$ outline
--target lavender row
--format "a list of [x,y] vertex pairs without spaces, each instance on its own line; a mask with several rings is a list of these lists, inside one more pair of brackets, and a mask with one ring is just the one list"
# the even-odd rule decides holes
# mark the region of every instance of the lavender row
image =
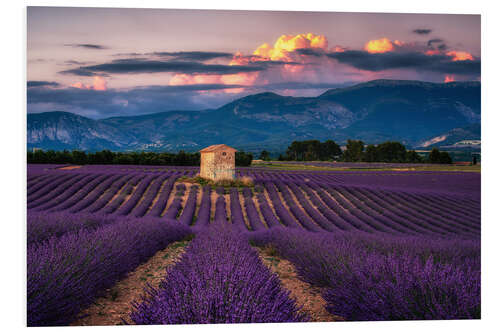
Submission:
[[183,203],[182,196],[183,196],[186,189],[186,186],[183,184],[179,184],[176,186],[176,190],[175,197],[171,203],[167,210],[163,216],[166,218],[172,219],[176,219],[179,214],[179,213],[182,208],[182,201]]
[[257,198],[259,205],[260,210],[263,217],[266,223],[269,228],[281,227],[282,226],[280,222],[274,213],[267,200],[263,191],[261,191],[257,193]]
[[104,175],[99,175],[91,180],[92,181],[83,182],[84,185],[80,188],[75,187],[73,194],[66,200],[48,210],[49,212],[58,211],[68,210],[69,209],[80,202],[84,198],[101,183],[107,179],[113,176],[108,174],[102,174]]
[[167,175],[162,175],[153,181],[151,185],[147,190],[139,204],[131,211],[131,216],[136,217],[140,217],[144,216],[150,207],[153,201],[166,178],[170,176]]
[[29,194],[28,195],[28,201],[33,202],[41,198],[52,191],[60,185],[63,184],[69,180],[70,181],[76,175],[62,175],[60,176],[55,178],[51,178],[49,183],[45,185],[37,191],[35,193]]
[[356,229],[366,232],[371,232],[369,233],[376,231],[370,225],[366,224],[361,221],[349,211],[345,209],[329,196],[326,190],[325,190],[319,185],[314,183],[308,184],[309,186],[316,191],[327,207],[328,207],[344,221],[348,224]]
[[116,182],[120,178],[124,175],[110,175],[109,177],[99,184],[93,189],[89,192],[87,196],[86,196],[75,205],[68,209],[69,213],[76,213],[86,209],[88,207],[96,202],[101,196],[104,192],[110,188],[112,184]]
[[50,200],[42,204],[35,207],[28,207],[31,209],[38,211],[48,210],[57,206],[63,203],[76,193],[82,188],[89,182],[93,181],[99,175],[84,175],[84,176],[71,185],[70,187],[64,190],[60,193]]
[[219,224],[226,224],[227,222],[226,203],[223,195],[219,195],[217,199],[216,198],[215,210],[214,219],[214,223]]
[[286,186],[283,182],[279,181],[276,184],[284,199],[284,200],[291,212],[299,222],[307,230],[317,232],[322,230],[309,216],[305,214],[303,210],[298,207],[290,192]]
[[283,205],[280,198],[278,193],[274,185],[270,182],[265,182],[264,185],[268,193],[271,200],[276,213],[280,220],[283,225],[290,228],[297,228],[298,224],[288,211]]
[[108,188],[104,190],[106,191],[101,197],[86,208],[81,211],[83,213],[87,212],[94,213],[100,210],[108,204],[113,197],[117,195],[131,179],[134,175],[124,175],[121,177]]
[[78,174],[55,187],[51,187],[51,191],[49,191],[46,195],[38,197],[37,199],[29,198],[27,204],[28,209],[37,207],[42,205],[46,203],[60,195],[65,191],[75,184],[80,180],[86,176],[85,174]]
[[303,231],[289,231],[272,230],[261,233],[251,233],[252,240],[260,246],[271,245],[275,247],[279,254],[293,263],[302,279],[316,286],[324,288],[323,297],[327,302],[326,310],[347,320],[396,320],[459,319],[480,318],[480,244],[478,240],[448,239],[425,237],[397,237],[386,234],[373,235],[358,233],[337,235],[329,233],[311,233]]
[[97,214],[72,214],[65,212],[47,213],[28,210],[27,215],[27,242],[29,246],[33,243],[41,242],[52,237],[60,237],[65,234],[77,232],[82,229],[95,229],[104,225],[113,223],[117,221],[117,218],[109,215]]
[[124,216],[129,214],[134,208],[142,197],[144,193],[154,179],[155,180],[159,175],[148,175],[140,182],[126,202],[116,210],[113,214]]
[[302,207],[320,227],[327,231],[332,232],[336,232],[340,231],[336,226],[336,225],[331,223],[326,217],[321,214],[314,208],[311,205],[300,188],[294,183],[289,183],[288,185],[291,190],[292,191]]
[[170,177],[164,185],[158,198],[156,202],[152,207],[146,214],[146,216],[159,217],[161,216],[167,204],[168,200],[169,197],[173,188],[177,175],[173,175],[175,176]]
[[147,298],[141,302],[134,304],[135,310],[130,317],[135,324],[181,324],[226,323],[288,322],[306,321],[308,318],[298,312],[298,308],[295,303],[289,296],[289,292],[281,288],[279,278],[268,269],[260,260],[256,251],[248,245],[248,240],[226,223],[216,223],[197,234],[178,263],[168,271],[168,277],[163,280],[158,289],[149,289]]
[[210,224],[211,206],[211,187],[209,186],[204,186],[203,189],[202,196],[197,218],[195,224],[196,227],[202,227],[206,226]]
[[144,177],[141,173],[133,176],[116,196],[103,208],[99,211],[103,214],[110,214],[115,212],[123,203],[128,196],[132,193],[134,188]]
[[247,188],[244,188],[243,191],[244,202],[246,213],[251,229],[254,231],[262,230],[266,228],[260,217],[256,207],[255,206],[252,197],[253,194],[251,189]]
[[305,184],[302,188],[305,192],[309,199],[322,214],[326,218],[341,231],[352,230],[354,227],[343,219],[324,203],[316,193],[312,189],[309,184]]
[[234,188],[230,188],[230,199],[231,217],[231,221],[233,226],[239,231],[248,231],[245,221],[242,208],[240,202],[238,189]]
[[178,223],[155,219],[143,219],[139,221],[128,219],[121,222],[104,226],[94,231],[82,230],[74,234],[66,234],[59,238],[53,237],[45,242],[28,246],[27,253],[27,308],[28,326],[47,326],[66,325],[76,319],[77,314],[127,273],[173,241],[179,240],[189,234],[189,230]]
[[197,204],[197,199],[199,188],[197,185],[192,185],[190,188],[189,194],[187,200],[180,216],[179,217],[179,222],[185,225],[189,226],[192,224]]

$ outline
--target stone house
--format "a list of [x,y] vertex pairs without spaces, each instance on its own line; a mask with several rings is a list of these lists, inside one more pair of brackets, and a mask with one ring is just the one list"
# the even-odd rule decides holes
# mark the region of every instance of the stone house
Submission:
[[200,174],[201,177],[216,181],[226,179],[235,179],[235,153],[237,150],[224,144],[220,144],[216,145],[213,145],[200,150],[201,157]]

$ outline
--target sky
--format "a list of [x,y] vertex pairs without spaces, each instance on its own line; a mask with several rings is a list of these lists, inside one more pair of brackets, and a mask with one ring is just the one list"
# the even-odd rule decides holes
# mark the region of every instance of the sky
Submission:
[[198,110],[216,108],[243,96],[268,91],[291,96],[316,96],[327,90],[376,79],[394,79],[419,80],[440,83],[459,81],[480,80],[481,54],[480,15],[308,12],[141,9],[59,7],[27,7],[27,112],[67,111],[96,119],[118,116],[138,115],[173,110]]

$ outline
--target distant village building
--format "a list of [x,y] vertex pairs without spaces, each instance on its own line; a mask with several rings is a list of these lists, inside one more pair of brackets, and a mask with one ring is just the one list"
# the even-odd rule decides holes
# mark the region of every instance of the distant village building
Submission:
[[237,150],[224,144],[220,144],[218,145],[213,145],[200,150],[201,155],[200,176],[214,181],[228,179],[235,179],[235,153]]

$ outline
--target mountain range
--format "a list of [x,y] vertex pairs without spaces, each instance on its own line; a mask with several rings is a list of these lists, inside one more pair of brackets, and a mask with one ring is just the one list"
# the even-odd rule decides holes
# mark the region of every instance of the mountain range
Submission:
[[[332,89],[316,97],[299,97],[283,96],[269,92],[251,95],[235,100],[216,109],[197,111],[167,111],[138,116],[116,117],[95,120],[69,112],[59,111],[27,114],[27,148],[96,150],[109,149],[115,151],[142,150],[149,151],[195,151],[212,144],[224,143],[247,151],[272,150],[284,150],[294,140],[316,139],[321,140],[331,139],[343,145],[347,139],[360,139],[367,143],[378,143],[388,140],[397,140],[410,147],[428,147],[441,143],[449,145],[462,140],[480,139],[481,101],[481,82],[461,82],[439,83],[399,80],[374,80],[349,87]],[[431,140],[446,135],[446,140]]]

